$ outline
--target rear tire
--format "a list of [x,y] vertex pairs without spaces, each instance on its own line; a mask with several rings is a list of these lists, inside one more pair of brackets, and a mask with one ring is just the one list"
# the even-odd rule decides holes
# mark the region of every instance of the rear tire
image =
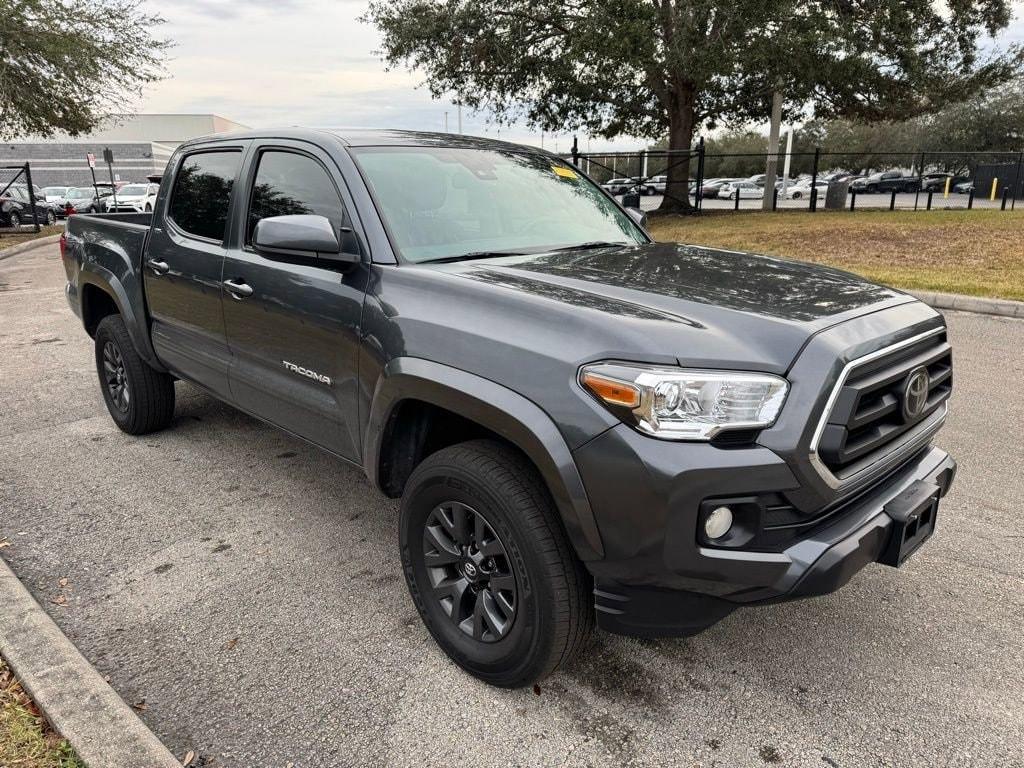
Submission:
[[587,640],[594,623],[589,576],[571,548],[547,489],[534,467],[520,453],[496,441],[480,440],[453,445],[429,456],[413,471],[403,495],[400,526],[401,558],[411,596],[430,634],[451,659],[480,680],[500,687],[520,687],[541,680],[574,655]]
[[95,335],[95,358],[102,392],[110,415],[119,428],[128,434],[139,435],[157,431],[167,426],[173,418],[175,395],[172,377],[149,366],[137,353],[120,315],[108,315],[101,320]]

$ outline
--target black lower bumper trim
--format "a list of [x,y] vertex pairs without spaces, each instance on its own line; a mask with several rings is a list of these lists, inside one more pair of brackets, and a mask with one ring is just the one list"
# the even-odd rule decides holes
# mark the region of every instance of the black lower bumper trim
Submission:
[[612,582],[597,580],[594,591],[597,624],[603,630],[617,634],[645,637],[679,637],[697,634],[719,621],[738,607],[735,603],[699,593],[644,587],[631,587]]
[[[874,562],[885,562],[892,543],[894,530],[914,519],[926,505],[921,501],[943,496],[951,485],[956,469],[955,461],[947,456],[924,477],[908,487],[905,493],[891,500],[865,524],[836,541],[805,569],[796,582],[775,596],[743,603],[692,591],[667,589],[655,586],[629,586],[601,577],[595,579],[595,606],[598,626],[609,632],[644,637],[674,637],[694,635],[713,625],[742,605],[773,603],[822,595],[838,590],[867,565]],[[901,538],[896,564],[900,563],[930,535],[930,529],[913,533],[920,540]]]

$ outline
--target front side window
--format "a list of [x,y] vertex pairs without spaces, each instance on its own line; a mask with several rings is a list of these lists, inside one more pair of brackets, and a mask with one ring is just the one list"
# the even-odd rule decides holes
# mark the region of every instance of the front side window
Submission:
[[240,163],[241,153],[236,150],[195,153],[184,157],[176,175],[169,208],[169,217],[177,226],[188,234],[217,241],[224,239],[232,187]]
[[388,226],[394,246],[406,261],[421,262],[483,252],[532,253],[598,241],[631,244],[647,242],[641,230],[597,186],[554,157],[501,150],[419,146],[415,147],[363,147],[353,151]]
[[258,220],[275,216],[312,214],[324,216],[330,221],[336,235],[343,224],[343,206],[336,189],[324,167],[310,157],[292,152],[271,150],[261,153],[253,186],[247,223],[246,243],[251,243],[252,235]]

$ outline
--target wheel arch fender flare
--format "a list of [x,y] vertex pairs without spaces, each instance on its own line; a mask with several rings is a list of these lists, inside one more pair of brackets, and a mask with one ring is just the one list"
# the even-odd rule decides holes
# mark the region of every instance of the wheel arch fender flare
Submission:
[[164,373],[165,369],[158,360],[149,338],[148,325],[139,315],[133,307],[127,291],[115,274],[105,267],[94,262],[85,262],[78,276],[78,287],[81,297],[81,314],[83,325],[87,323],[89,309],[87,305],[89,292],[85,290],[85,286],[91,286],[107,294],[112,300],[123,320],[136,351],[150,366]]
[[405,400],[418,400],[451,411],[492,431],[513,444],[527,456],[538,469],[551,493],[577,555],[583,560],[601,559],[604,553],[599,531],[580,475],[568,445],[550,417],[535,403],[502,385],[463,370],[420,358],[400,357],[391,360],[384,368],[375,385],[363,443],[364,470],[373,484],[380,488],[380,468],[385,435],[392,412]]

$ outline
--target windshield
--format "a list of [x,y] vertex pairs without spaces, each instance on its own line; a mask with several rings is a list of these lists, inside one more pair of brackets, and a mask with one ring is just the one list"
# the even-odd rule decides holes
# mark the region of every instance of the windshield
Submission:
[[476,253],[499,252],[532,253],[598,241],[627,244],[647,242],[642,232],[603,192],[563,162],[546,156],[485,149],[421,147],[372,147],[353,150],[375,197],[394,244],[406,261],[422,262]]
[[62,187],[47,187],[42,189],[43,195],[50,196],[59,196],[65,194],[66,188]]
[[79,188],[70,189],[67,194],[67,198],[76,198],[74,199],[91,197],[93,194],[92,190],[83,189]]
[[118,195],[127,197],[130,196],[142,196],[146,195],[147,191],[146,185],[126,185],[118,190]]

